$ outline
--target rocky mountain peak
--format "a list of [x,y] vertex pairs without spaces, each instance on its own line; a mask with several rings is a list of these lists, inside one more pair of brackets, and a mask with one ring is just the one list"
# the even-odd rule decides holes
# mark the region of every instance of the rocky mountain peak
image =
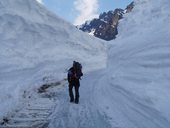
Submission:
[[134,3],[133,2],[127,6],[126,9],[124,9],[118,8],[113,11],[114,10],[107,11],[109,12],[104,12],[99,15],[99,18],[96,18],[90,21],[86,21],[83,25],[77,26],[78,29],[88,33],[91,35],[95,35],[94,36],[105,40],[108,41],[115,39],[117,34],[118,34],[118,32],[117,28],[119,20],[123,18],[123,16],[125,13],[129,13],[133,8],[134,7]]

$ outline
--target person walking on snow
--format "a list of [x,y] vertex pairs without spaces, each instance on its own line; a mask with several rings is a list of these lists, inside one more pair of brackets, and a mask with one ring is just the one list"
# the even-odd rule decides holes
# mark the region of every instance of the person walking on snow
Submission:
[[[68,71],[68,73],[67,77],[69,85],[69,90],[70,102],[75,102],[77,105],[79,102],[79,93],[80,81],[78,81],[82,78],[80,77],[83,76],[82,70],[82,66],[79,62],[73,61],[73,65]],[[74,86],[75,92],[75,98],[73,92],[72,90]]]

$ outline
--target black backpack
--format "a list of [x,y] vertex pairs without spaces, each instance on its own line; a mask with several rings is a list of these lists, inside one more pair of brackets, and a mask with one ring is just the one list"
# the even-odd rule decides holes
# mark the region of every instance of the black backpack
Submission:
[[76,77],[77,76],[80,80],[82,75],[83,77],[82,69],[82,65],[78,62],[74,61],[73,63],[73,67],[75,68]]

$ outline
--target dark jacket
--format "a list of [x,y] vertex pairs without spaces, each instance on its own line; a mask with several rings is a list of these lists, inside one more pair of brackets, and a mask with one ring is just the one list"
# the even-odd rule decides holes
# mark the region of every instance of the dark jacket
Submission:
[[69,84],[72,84],[76,86],[76,85],[80,85],[79,79],[76,75],[76,73],[73,67],[71,67],[68,71],[67,79],[68,79]]

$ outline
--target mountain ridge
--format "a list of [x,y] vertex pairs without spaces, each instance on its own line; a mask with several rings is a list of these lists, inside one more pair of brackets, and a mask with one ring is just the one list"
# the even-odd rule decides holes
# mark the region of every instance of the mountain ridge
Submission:
[[90,21],[86,21],[84,24],[77,26],[76,27],[80,30],[84,32],[90,33],[89,34],[101,39],[108,41],[115,39],[117,34],[118,34],[118,29],[117,29],[119,21],[120,20],[122,19],[124,14],[131,12],[134,6],[134,2],[132,2],[124,9],[118,8],[113,11],[111,10],[107,12],[104,12],[99,15],[99,18],[96,18]]

